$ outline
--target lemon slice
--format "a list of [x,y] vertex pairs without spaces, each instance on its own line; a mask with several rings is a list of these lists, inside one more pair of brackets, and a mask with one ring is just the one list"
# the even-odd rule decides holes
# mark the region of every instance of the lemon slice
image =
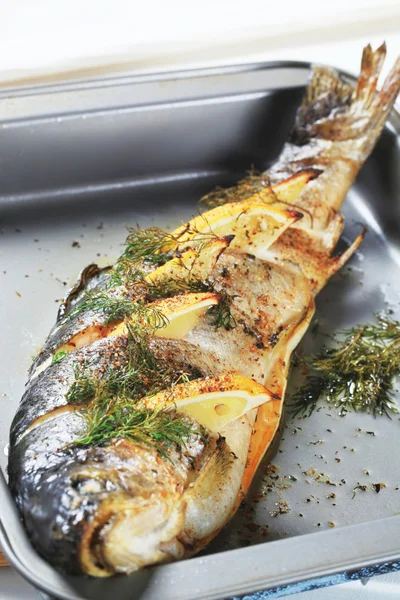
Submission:
[[220,255],[230,244],[232,240],[230,235],[222,238],[213,240],[206,244],[199,250],[191,249],[184,252],[178,257],[172,259],[163,265],[153,271],[146,276],[146,281],[150,282],[156,282],[164,278],[173,279],[184,279],[197,278],[201,280],[205,280],[214,267]]
[[[165,325],[155,330],[154,335],[158,337],[165,337],[179,339],[183,338],[190,331],[196,326],[199,319],[211,306],[218,304],[219,300],[218,294],[210,293],[190,293],[165,299],[149,304],[148,307],[153,307],[158,309],[166,319]],[[123,322],[111,331],[110,336],[126,335],[128,331],[127,323]]]
[[272,186],[272,190],[280,201],[291,204],[295,202],[309,181],[315,178],[319,175],[320,171],[313,169],[307,169],[297,173],[290,177]]
[[185,414],[192,418],[212,432],[219,432],[229,423],[239,418],[252,409],[274,399],[270,392],[263,386],[249,378],[235,374],[227,374],[221,377],[214,377],[196,380],[188,383],[179,384],[168,390],[163,391],[144,400],[145,404],[148,408],[164,408],[174,403],[177,411]]
[[264,249],[269,247],[291,224],[300,219],[304,215],[292,209],[279,208],[252,196],[250,200],[222,205],[196,217],[187,224],[174,231],[172,235],[178,240],[176,247],[183,247],[191,244],[195,245],[201,242],[207,232],[211,232],[218,236],[235,235],[229,247],[245,252],[252,253],[259,247]]

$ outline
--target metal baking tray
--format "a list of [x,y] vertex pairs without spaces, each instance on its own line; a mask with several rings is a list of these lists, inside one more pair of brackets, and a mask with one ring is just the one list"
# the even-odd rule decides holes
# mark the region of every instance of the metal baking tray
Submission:
[[[0,96],[0,304],[1,383],[0,464],[5,470],[9,426],[22,393],[31,357],[37,353],[55,319],[59,301],[85,265],[93,261],[103,265],[115,260],[120,252],[127,224],[172,226],[196,213],[198,198],[217,185],[231,185],[252,166],[263,170],[277,155],[290,129],[311,67],[304,63],[270,63],[155,76],[125,77],[3,91]],[[9,560],[36,587],[54,597],[67,599],[182,600],[236,598],[266,589],[279,595],[392,568],[400,568],[400,505],[399,418],[377,418],[353,413],[341,418],[334,410],[323,408],[304,420],[287,413],[278,442],[263,464],[246,502],[214,542],[197,558],[107,580],[69,577],[57,573],[32,550],[3,478],[0,482],[0,541]],[[326,334],[353,324],[371,320],[375,312],[389,309],[400,319],[400,173],[400,116],[394,111],[376,148],[360,174],[345,203],[345,240],[353,239],[364,222],[370,230],[360,250],[318,297],[317,308],[320,334],[310,331],[302,343],[307,353],[324,343]],[[378,482],[385,484],[378,495],[370,485]],[[369,486],[366,492],[353,491],[357,484]]]

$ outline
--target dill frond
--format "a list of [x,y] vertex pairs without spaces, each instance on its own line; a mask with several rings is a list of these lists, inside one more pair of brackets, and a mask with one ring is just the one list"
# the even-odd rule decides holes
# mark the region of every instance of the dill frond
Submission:
[[234,186],[227,188],[218,187],[214,190],[202,197],[200,201],[200,205],[208,209],[211,209],[222,205],[228,203],[238,202],[244,200],[270,186],[270,182],[266,173],[261,173],[254,169],[251,169],[243,179],[242,179]]
[[75,444],[82,446],[95,446],[120,438],[128,439],[136,444],[154,447],[162,455],[168,457],[168,449],[174,446],[180,448],[184,447],[188,438],[198,432],[194,424],[183,415],[178,413],[174,410],[161,410],[157,411],[136,407],[125,397],[108,399],[103,397],[97,400],[83,413],[87,421],[87,431]]
[[178,237],[155,226],[147,229],[135,228],[128,228],[129,234],[126,240],[125,250],[114,266],[110,275],[107,288],[110,288],[143,281],[145,275],[144,270],[148,267],[158,267],[163,265],[174,257],[178,249],[182,251],[185,242],[181,242],[181,238],[188,234],[194,235],[189,244],[195,244],[198,249],[217,236],[212,231],[204,232],[199,231],[189,222]]
[[220,298],[218,305],[213,306],[208,310],[207,314],[211,317],[213,326],[217,329],[221,327],[228,331],[237,327],[237,322],[231,311],[231,305],[232,299],[229,295],[219,292]]
[[173,296],[178,294],[191,293],[211,292],[213,289],[210,283],[203,281],[198,278],[190,276],[190,272],[188,278],[175,278],[163,277],[155,281],[146,282],[146,293],[149,300],[152,301]]
[[151,395],[178,383],[189,381],[199,375],[195,373],[187,373],[172,366],[167,361],[155,356],[149,345],[149,334],[152,332],[141,326],[127,323],[128,333],[127,353],[124,359],[120,359],[117,367],[112,364],[100,375],[89,368],[76,367],[74,373],[75,378],[66,395],[66,399],[69,404],[82,404],[91,401],[97,397],[123,396],[129,398],[131,402],[136,401],[146,395]]
[[52,358],[51,365],[54,365],[59,363],[66,357],[68,353],[65,351],[62,350],[55,353]]
[[376,324],[364,325],[342,332],[342,342],[338,347],[332,348],[324,347],[319,354],[303,359],[303,363],[309,371],[304,384],[294,393],[292,408],[294,413],[310,416],[321,399],[340,409],[342,415],[349,411],[361,411],[373,414],[390,416],[390,412],[394,413],[398,412],[394,404],[393,391],[393,379],[400,374],[400,323],[386,317],[378,316]]
[[126,246],[122,256],[123,259],[128,259],[134,263],[148,262],[153,265],[160,266],[172,258],[172,251],[177,242],[176,238],[171,234],[159,228],[155,227],[144,229],[138,228],[128,228],[129,233],[125,242]]
[[105,291],[97,290],[90,290],[85,293],[83,300],[71,311],[64,317],[64,321],[69,320],[87,311],[100,312],[107,316],[106,325],[125,318],[136,316],[141,323],[153,328],[157,329],[166,325],[169,320],[155,307],[147,306],[140,300],[134,300],[130,298],[114,296]]
[[155,447],[161,455],[168,456],[167,449],[175,445],[181,448],[189,436],[196,432],[195,426],[183,415],[177,414],[173,408],[159,411],[147,409],[139,404],[140,399],[182,382],[189,381],[200,374],[188,373],[176,369],[165,361],[156,357],[149,347],[147,338],[143,331],[129,325],[126,361],[117,367],[111,366],[100,376],[81,367],[75,368],[75,379],[66,396],[67,402],[74,405],[85,405],[81,412],[87,423],[86,433],[74,443],[78,445],[92,445],[103,444],[112,439],[125,438],[137,443]]

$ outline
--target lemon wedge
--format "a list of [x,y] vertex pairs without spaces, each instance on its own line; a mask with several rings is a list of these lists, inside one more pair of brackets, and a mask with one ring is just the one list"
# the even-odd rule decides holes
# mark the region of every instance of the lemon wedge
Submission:
[[168,390],[163,391],[143,400],[147,408],[164,408],[174,403],[178,411],[189,416],[212,432],[219,432],[231,422],[239,418],[249,411],[261,405],[274,399],[270,392],[263,386],[249,378],[236,374],[227,374],[223,376],[196,380],[187,383],[179,384]]
[[295,202],[309,181],[317,177],[320,172],[315,169],[307,169],[297,173],[290,177],[272,186],[272,190],[280,201],[291,204]]
[[266,249],[293,223],[301,218],[302,214],[292,209],[282,208],[274,206],[253,196],[250,200],[222,205],[196,217],[187,224],[175,230],[172,235],[178,240],[176,246],[177,248],[200,243],[206,233],[213,232],[216,236],[229,235],[235,236],[230,245],[231,248],[244,252],[253,253],[256,248]]
[[[218,304],[219,300],[218,295],[211,293],[188,293],[157,301],[148,305],[148,307],[155,307],[166,318],[165,325],[156,329],[154,335],[158,337],[165,337],[179,339],[183,338],[190,331],[196,326],[199,319],[211,306]],[[126,335],[128,331],[127,322],[122,322],[109,333],[110,336]]]
[[156,282],[164,278],[173,279],[184,279],[197,278],[201,280],[205,280],[214,267],[220,255],[230,244],[232,240],[230,236],[224,236],[226,237],[214,239],[203,246],[199,250],[191,249],[184,252],[178,257],[172,259],[147,275],[145,280],[151,283]]

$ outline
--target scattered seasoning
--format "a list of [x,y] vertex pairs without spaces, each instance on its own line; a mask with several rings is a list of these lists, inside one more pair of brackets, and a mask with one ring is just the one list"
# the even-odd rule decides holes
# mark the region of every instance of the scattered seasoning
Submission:
[[320,445],[324,443],[324,441],[322,440],[316,440],[318,441],[307,442],[307,445]]
[[79,242],[77,241],[73,241],[71,245],[74,249],[74,247],[80,248],[81,247]]
[[17,291],[14,293],[19,297],[21,298],[23,296]]
[[301,513],[300,512],[298,516],[300,517],[303,517],[303,514]]
[[366,431],[366,434],[370,435],[375,436],[375,432],[371,431]]
[[335,523],[331,521],[329,521],[328,524],[330,528],[334,528],[335,527]]
[[338,463],[342,462],[341,461],[341,459],[337,457],[336,456],[335,461]]
[[305,475],[313,477],[314,481],[318,483],[324,483],[328,485],[334,486],[338,485],[336,483],[331,481],[329,476],[321,472],[318,472],[314,467],[310,467],[307,471],[303,471],[303,475]]
[[379,482],[381,483],[374,483],[373,482],[372,487],[376,493],[379,493],[381,490],[382,489],[387,487],[386,484]]
[[336,494],[335,493],[331,493],[327,495],[326,498],[329,499],[334,499],[336,498]]
[[290,508],[288,504],[285,500],[279,500],[275,505],[277,506],[277,510],[270,512],[271,516],[276,517],[282,514],[286,514],[290,512]]
[[364,474],[369,476],[370,474],[368,470],[364,470]]
[[326,429],[326,431],[332,433],[332,430],[330,429]]
[[356,491],[359,490],[363,492],[365,492],[367,490],[367,486],[365,485],[361,485],[359,484],[353,488],[353,492],[352,499],[354,499],[356,495]]

